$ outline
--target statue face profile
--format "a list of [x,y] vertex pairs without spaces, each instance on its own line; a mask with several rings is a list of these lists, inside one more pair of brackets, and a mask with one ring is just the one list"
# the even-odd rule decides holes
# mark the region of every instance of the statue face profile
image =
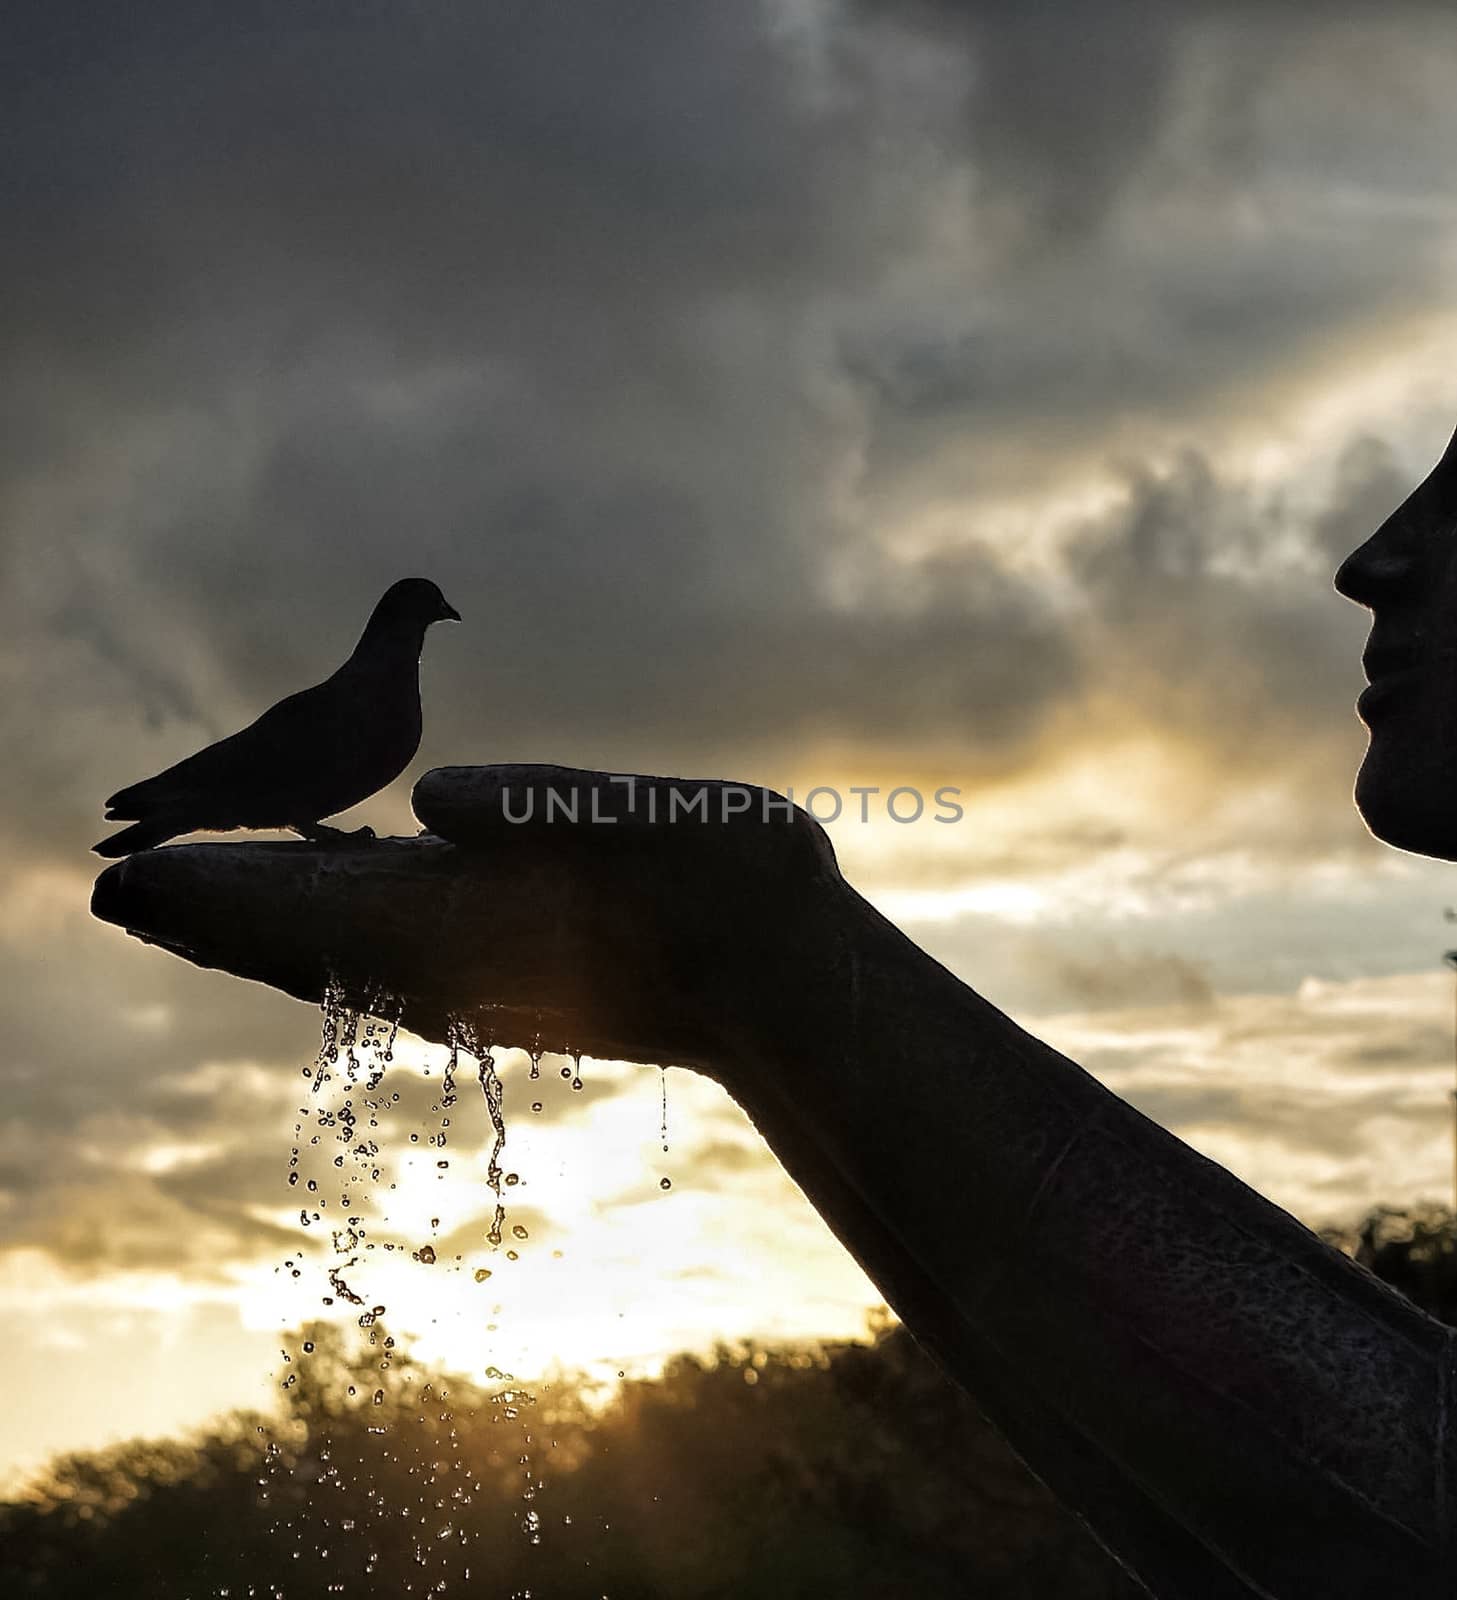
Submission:
[[1369,685],[1357,702],[1357,711],[1369,730],[1369,746],[1356,781],[1355,804],[1375,836],[1406,851],[1457,861],[1457,434],[1431,474],[1373,535],[1344,561],[1334,579],[1339,593],[1372,611],[1372,626],[1362,659]]

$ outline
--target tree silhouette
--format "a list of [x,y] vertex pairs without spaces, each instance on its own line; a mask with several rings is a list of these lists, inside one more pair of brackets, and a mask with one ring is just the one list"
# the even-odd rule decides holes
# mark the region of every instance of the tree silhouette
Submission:
[[[279,1417],[233,1415],[190,1441],[141,1442],[57,1459],[21,1498],[0,1508],[0,1594],[56,1600],[312,1599],[323,1596],[532,1595],[537,1600],[818,1600],[821,1596],[999,1600],[1129,1600],[1140,1591],[1014,1457],[964,1394],[949,1383],[902,1329],[881,1323],[870,1343],[804,1347],[742,1343],[670,1361],[659,1378],[627,1380],[604,1403],[587,1383],[566,1380],[527,1391],[499,1373],[484,1387],[423,1368],[377,1323],[352,1342],[332,1324],[306,1329],[286,1355]],[[1337,1241],[1433,1315],[1457,1321],[1457,1215],[1439,1208],[1378,1208]]]

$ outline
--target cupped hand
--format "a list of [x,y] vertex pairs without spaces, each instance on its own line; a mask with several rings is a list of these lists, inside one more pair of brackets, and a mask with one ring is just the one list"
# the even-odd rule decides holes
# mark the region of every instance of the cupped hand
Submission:
[[803,992],[809,967],[834,955],[835,933],[851,900],[819,824],[773,792],[744,784],[622,775],[548,765],[437,768],[419,781],[412,802],[426,833],[408,841],[214,842],[169,847],[133,856],[102,873],[92,897],[94,914],[202,966],[222,968],[317,1003],[332,979],[354,1003],[392,1012],[421,1036],[443,1039],[454,1017],[468,1017],[481,1036],[505,1044],[693,1066],[719,1076],[745,1029],[777,1027]]

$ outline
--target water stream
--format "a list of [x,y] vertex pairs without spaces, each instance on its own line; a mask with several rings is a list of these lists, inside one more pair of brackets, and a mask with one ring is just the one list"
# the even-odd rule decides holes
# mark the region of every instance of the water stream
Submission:
[[[487,1285],[494,1273],[432,1215],[427,1239],[401,1239],[401,1186],[409,1176],[418,1200],[420,1157],[433,1158],[434,1181],[446,1182],[460,1106],[458,1079],[473,1060],[489,1127],[485,1172],[492,1216],[480,1243],[514,1263],[529,1230],[508,1224],[506,1193],[520,1178],[502,1167],[507,1138],[503,1086],[489,1032],[478,1017],[453,1016],[448,1023],[445,1060],[427,1114],[402,1138],[421,1085],[411,1075],[394,1086],[385,1080],[395,1056],[401,1006],[378,994],[361,1011],[333,981],[323,996],[319,1053],[301,1072],[309,1091],[298,1112],[286,1178],[307,1243],[290,1252],[279,1270],[296,1281],[316,1272],[325,1321],[282,1352],[280,1386],[288,1415],[268,1444],[260,1489],[277,1514],[273,1526],[292,1559],[326,1557],[337,1573],[329,1593],[371,1593],[381,1545],[395,1541],[406,1522],[419,1581],[404,1584],[410,1595],[444,1594],[452,1586],[478,1594],[481,1566],[459,1514],[476,1496],[514,1476],[520,1535],[533,1547],[543,1540],[540,1496],[547,1487],[531,1418],[539,1398],[492,1361],[468,1392],[504,1435],[486,1467],[464,1459],[449,1390],[437,1376],[425,1377],[387,1329],[389,1294],[379,1286],[387,1278],[400,1294],[400,1268],[466,1273],[473,1284]],[[341,1522],[331,1514],[332,1495],[348,1487],[357,1506],[361,1487],[369,1515]],[[482,1307],[482,1331],[494,1335],[502,1307],[489,1299]],[[272,1600],[304,1600],[284,1585],[257,1589]],[[352,1348],[338,1329],[341,1311],[354,1331]],[[531,1078],[540,1078],[540,1049],[531,1052]],[[580,1060],[564,1071],[580,1089]],[[420,1070],[431,1079],[438,1064],[433,1060]]]

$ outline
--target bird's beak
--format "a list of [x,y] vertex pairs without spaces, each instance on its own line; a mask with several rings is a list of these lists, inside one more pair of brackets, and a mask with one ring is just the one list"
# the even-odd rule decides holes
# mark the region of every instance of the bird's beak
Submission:
[[458,611],[447,602],[442,602],[443,608],[441,620],[451,620],[457,622],[463,621]]

